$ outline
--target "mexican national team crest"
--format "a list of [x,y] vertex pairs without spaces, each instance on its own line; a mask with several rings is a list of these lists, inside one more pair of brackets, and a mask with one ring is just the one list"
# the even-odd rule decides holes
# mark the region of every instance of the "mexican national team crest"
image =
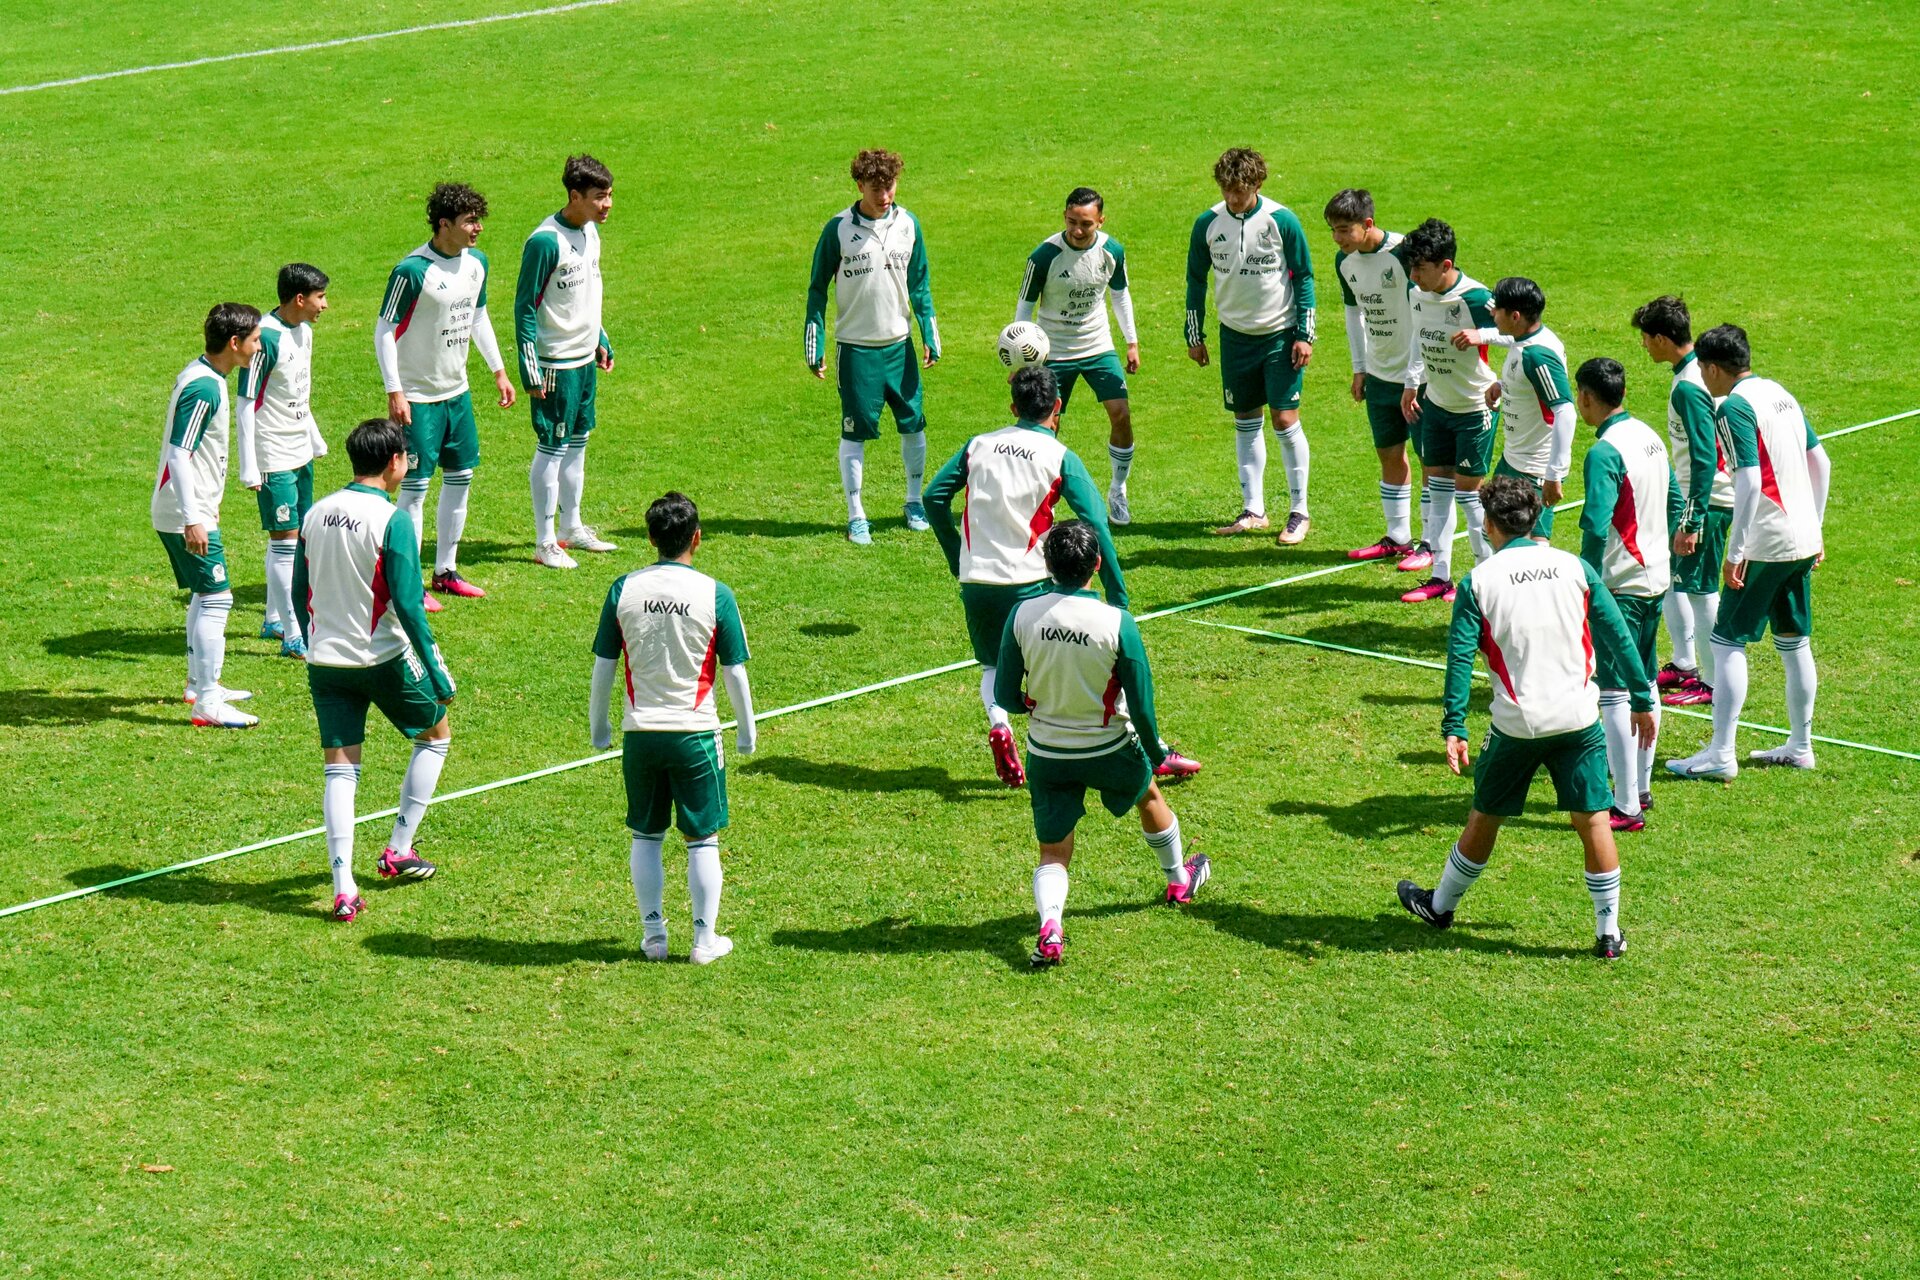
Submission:
[[1395,273],[1393,267],[1389,267],[1384,270],[1382,277],[1382,282],[1384,286],[1391,288],[1395,282]]
[[1453,304],[1448,306],[1448,320],[1458,322],[1461,314],[1459,304]]
[[276,506],[276,523],[285,523],[291,519],[291,505],[282,503]]

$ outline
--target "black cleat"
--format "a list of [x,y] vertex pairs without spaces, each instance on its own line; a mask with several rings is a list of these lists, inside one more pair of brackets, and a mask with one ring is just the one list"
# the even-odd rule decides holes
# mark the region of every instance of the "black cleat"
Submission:
[[1593,950],[1595,956],[1604,959],[1616,959],[1622,956],[1626,948],[1624,933],[1618,935],[1597,937]]
[[1432,891],[1421,888],[1410,880],[1400,880],[1397,886],[1398,897],[1403,907],[1411,914],[1437,929],[1445,930],[1453,924],[1454,915],[1452,911],[1441,912],[1434,909],[1432,902]]

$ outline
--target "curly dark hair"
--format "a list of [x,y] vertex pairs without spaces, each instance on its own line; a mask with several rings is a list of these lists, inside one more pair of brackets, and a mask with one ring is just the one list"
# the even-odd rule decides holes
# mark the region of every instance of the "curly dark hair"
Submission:
[[1542,497],[1530,480],[1515,476],[1495,476],[1481,488],[1481,498],[1486,519],[1509,537],[1524,537],[1532,530],[1541,513]]
[[1455,260],[1457,249],[1455,234],[1449,224],[1437,218],[1429,218],[1407,235],[1402,244],[1403,257],[1409,267],[1424,264],[1436,265]]
[[469,214],[485,218],[488,213],[488,205],[484,195],[465,183],[443,182],[435,186],[427,199],[426,212],[430,227],[434,234],[438,234],[441,222],[453,222]]
[[904,167],[904,162],[901,156],[889,150],[873,148],[862,150],[854,157],[850,167],[851,176],[857,184],[876,184],[886,187],[896,182]]
[[1246,147],[1233,147],[1224,152],[1214,166],[1214,180],[1223,190],[1234,187],[1257,190],[1268,178],[1268,169],[1263,156],[1256,150]]
[[1677,346],[1684,346],[1692,341],[1690,314],[1684,299],[1677,295],[1662,295],[1649,301],[1634,312],[1632,322],[1636,329],[1649,336],[1666,338]]

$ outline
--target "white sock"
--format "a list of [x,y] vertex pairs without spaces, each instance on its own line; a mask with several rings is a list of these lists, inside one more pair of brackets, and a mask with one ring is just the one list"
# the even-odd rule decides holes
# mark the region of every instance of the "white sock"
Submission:
[[1685,672],[1696,672],[1694,617],[1690,597],[1680,592],[1670,590],[1664,598],[1662,608],[1665,624],[1671,640],[1674,666]]
[[1169,884],[1183,885],[1189,882],[1190,877],[1184,866],[1184,853],[1180,826],[1176,816],[1168,827],[1158,832],[1144,832],[1144,838],[1156,856]]
[[293,609],[292,586],[298,544],[296,539],[268,539],[265,556],[266,580],[266,621],[280,621],[289,639],[301,634]]
[[197,697],[202,687],[200,655],[196,643],[201,597],[197,594],[190,594],[187,600],[185,626],[185,641],[187,665],[187,689]]
[[862,500],[864,461],[864,441],[842,439],[839,444],[839,464],[844,493],[846,497],[849,521],[867,519]]
[[1601,690],[1600,695],[1600,709],[1606,745],[1606,753],[1613,790],[1613,804],[1621,813],[1632,815],[1640,812],[1638,776],[1638,747],[1633,736],[1629,694],[1623,690]]
[[1243,510],[1265,515],[1264,476],[1266,453],[1263,420],[1259,417],[1235,419],[1237,464],[1240,484],[1243,496]]
[[1290,495],[1290,511],[1305,515],[1309,513],[1310,446],[1303,424],[1297,422],[1291,428],[1283,429],[1276,427],[1274,433],[1281,450]]
[[666,934],[663,903],[664,885],[663,852],[664,832],[651,835],[633,834],[630,855],[630,870],[637,908],[642,920],[644,939],[664,938]]
[[469,469],[444,471],[437,512],[436,572],[453,572],[457,567],[458,545],[463,535],[467,514],[469,493],[473,472]]
[[1063,921],[1064,908],[1069,888],[1069,875],[1066,867],[1055,863],[1042,863],[1036,868],[1033,878],[1033,896],[1041,928],[1051,921]]
[[357,892],[352,870],[357,785],[361,766],[343,763],[324,765],[323,802],[323,820],[334,894],[352,896]]
[[1594,904],[1597,937],[1616,937],[1620,936],[1619,921],[1619,908],[1620,870],[1617,866],[1613,871],[1601,873],[1586,872],[1585,879]]
[[560,529],[569,532],[583,525],[581,510],[584,487],[584,467],[588,438],[575,438],[568,441],[559,471],[557,495],[558,524]]
[[1713,731],[1710,749],[1715,755],[1725,760],[1733,760],[1738,722],[1748,690],[1748,666],[1745,646],[1729,644],[1714,636],[1712,643],[1716,681],[1712,709]]
[[1455,501],[1465,521],[1476,564],[1483,563],[1492,555],[1491,545],[1485,534],[1485,522],[1484,507],[1478,490],[1456,490]]
[[1434,477],[1427,482],[1428,499],[1431,509],[1430,525],[1425,535],[1434,558],[1430,576],[1445,581],[1451,581],[1451,560],[1453,537],[1456,525],[1455,482],[1451,477]]
[[396,507],[408,514],[415,530],[417,554],[423,546],[424,528],[424,508],[430,481],[428,477],[410,478],[402,481],[400,492],[396,498]]
[[716,834],[702,839],[688,842],[688,883],[692,909],[695,945],[713,942],[722,893],[723,875],[719,853],[719,842]]
[[1411,484],[1391,484],[1381,481],[1379,490],[1387,538],[1394,543],[1405,545],[1411,541]]
[[530,468],[530,486],[532,507],[536,532],[536,547],[556,542],[555,513],[559,500],[561,470],[564,454],[563,450],[549,450],[544,446],[536,446]]
[[1715,655],[1709,639],[1717,622],[1719,594],[1715,593],[1686,596],[1691,605],[1695,642],[1694,646],[1700,680],[1711,688],[1715,685]]
[[1435,910],[1441,912],[1452,911],[1484,870],[1484,864],[1474,863],[1463,854],[1457,842],[1452,848],[1444,865],[1442,875],[1432,894],[1432,904]]
[[917,504],[921,502],[927,451],[927,443],[924,431],[901,435],[901,449],[905,479],[905,501],[910,504]]
[[997,674],[997,667],[987,666],[982,668],[982,674],[980,684],[980,698],[986,710],[990,730],[1005,727],[1010,728],[1010,718],[1008,712],[995,702],[995,682]]
[[400,792],[399,809],[387,847],[403,854],[412,848],[417,838],[417,833],[448,757],[450,737],[433,741],[416,740]]
[[225,633],[234,598],[230,590],[216,593],[197,595],[199,606],[193,625],[192,647],[198,660],[199,676],[196,697],[205,696],[219,686],[223,670],[226,643]]
[[1796,752],[1812,752],[1811,724],[1818,686],[1818,679],[1810,645],[1810,638],[1805,636],[1785,637],[1775,636],[1774,643],[1784,667],[1790,734],[1785,745]]
[[1650,794],[1654,766],[1662,718],[1662,710],[1657,687],[1650,684],[1648,688],[1653,704],[1651,712],[1655,730],[1653,738],[1644,748],[1635,744],[1638,763],[1637,779],[1639,794]]
[[1134,446],[1118,446],[1109,444],[1109,455],[1111,468],[1110,491],[1125,493],[1134,456]]

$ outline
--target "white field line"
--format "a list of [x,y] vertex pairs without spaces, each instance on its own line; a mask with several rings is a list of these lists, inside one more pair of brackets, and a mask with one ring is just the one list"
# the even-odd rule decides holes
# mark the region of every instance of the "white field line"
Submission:
[[574,2],[537,9],[429,24],[305,43],[162,63],[0,88],[0,96],[27,93],[165,71],[184,69],[234,61],[327,49],[415,34],[556,15],[578,10],[620,4],[624,0],[574,0]]

